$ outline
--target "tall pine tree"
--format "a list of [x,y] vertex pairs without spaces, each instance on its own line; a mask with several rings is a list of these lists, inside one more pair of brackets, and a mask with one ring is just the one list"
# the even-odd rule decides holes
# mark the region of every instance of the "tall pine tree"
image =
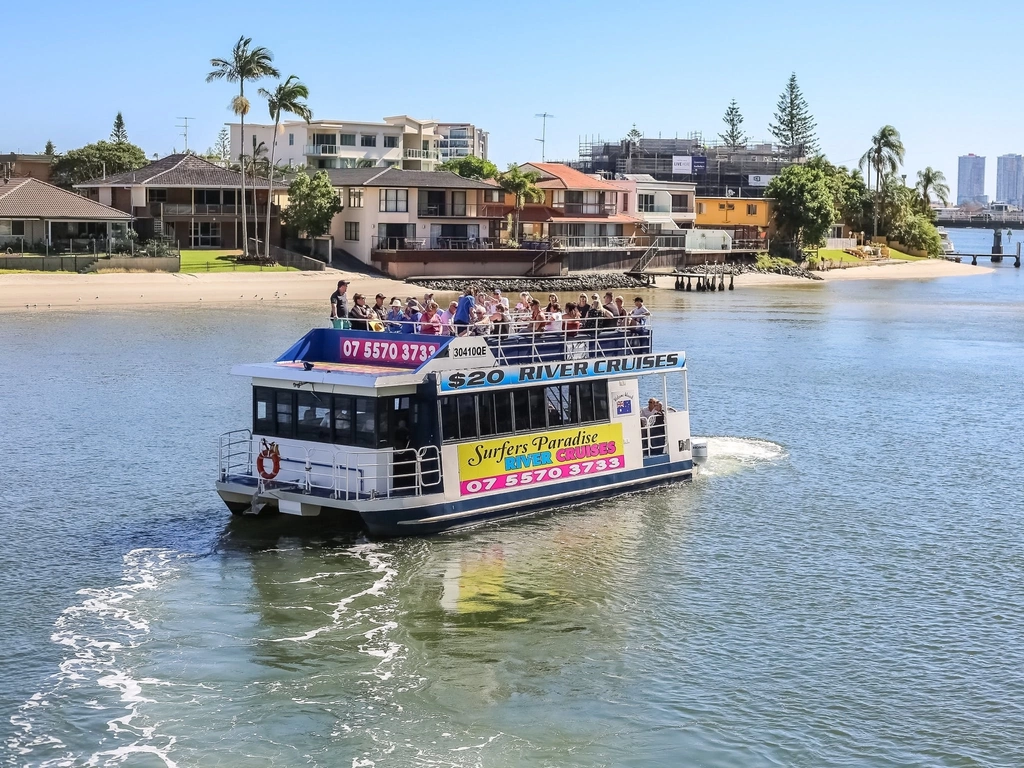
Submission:
[[769,127],[770,132],[778,141],[784,151],[792,158],[811,156],[817,149],[816,124],[798,85],[795,71],[789,79],[786,87],[778,101],[773,123]]
[[55,146],[51,140],[47,140],[44,150],[44,154],[48,156],[52,156],[56,154],[55,150]]
[[124,121],[121,112],[119,111],[116,116],[110,136],[111,143],[128,143],[128,138]]
[[726,111],[723,120],[727,126],[726,132],[718,135],[729,148],[741,148],[746,146],[746,136],[740,127],[744,119],[739,110],[736,100],[732,99],[729,106]]

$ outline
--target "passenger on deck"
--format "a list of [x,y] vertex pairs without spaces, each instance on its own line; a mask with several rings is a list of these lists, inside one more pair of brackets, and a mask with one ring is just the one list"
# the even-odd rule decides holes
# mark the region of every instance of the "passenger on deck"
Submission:
[[634,299],[634,307],[631,311],[628,318],[629,326],[635,329],[643,328],[647,326],[651,314],[649,310],[645,305],[642,297],[638,296]]
[[562,316],[563,329],[567,338],[574,338],[577,334],[581,326],[580,312],[576,303],[568,302],[565,307],[565,311]]
[[427,335],[442,335],[442,325],[438,311],[438,306],[435,301],[430,301],[427,305],[426,309],[420,318],[419,325],[419,333]]
[[577,305],[577,308],[581,319],[586,318],[590,309],[586,294],[582,292],[579,296],[579,301]]
[[511,320],[507,309],[503,304],[499,303],[496,308],[494,313],[490,316],[491,326],[491,334],[500,338],[508,336],[511,330]]
[[458,306],[458,302],[452,300],[449,304],[447,309],[440,312],[439,316],[442,327],[442,335],[449,336],[453,335],[452,323]]
[[625,327],[627,323],[627,311],[624,306],[624,296],[617,296],[614,301],[615,309],[615,313],[617,316],[617,325],[620,327]]
[[548,302],[547,306],[544,311],[549,313],[556,310],[555,309],[558,305],[557,295],[551,293],[548,297]]
[[539,301],[535,299],[531,301],[531,311],[529,320],[527,326],[527,332],[531,334],[535,334],[543,332],[548,321],[546,315],[541,310]]
[[384,303],[386,298],[384,294],[378,293],[375,297],[375,304],[370,308],[377,320],[384,322],[387,318],[387,308]]
[[515,308],[518,313],[525,314],[529,313],[532,300],[528,292],[523,291],[519,295],[519,301]]
[[557,300],[553,304],[549,304],[549,310],[545,313],[548,320],[545,330],[550,333],[560,333],[563,329],[561,308]]
[[415,299],[411,299],[406,305],[401,323],[401,333],[406,334],[414,334],[418,332],[418,325],[422,315],[418,311],[418,306]]
[[365,303],[365,296],[358,293],[354,295],[354,305],[349,312],[349,318],[352,330],[363,331],[369,330],[368,321],[374,316],[370,309]]
[[403,314],[402,303],[397,297],[393,297],[390,303],[390,309],[387,314],[386,319],[386,331],[393,333],[399,333],[401,330],[401,323],[403,319]]
[[453,327],[455,335],[460,336],[466,334],[470,325],[473,321],[472,312],[475,306],[474,291],[473,287],[467,287],[464,291],[463,296],[459,299],[456,312],[453,319]]

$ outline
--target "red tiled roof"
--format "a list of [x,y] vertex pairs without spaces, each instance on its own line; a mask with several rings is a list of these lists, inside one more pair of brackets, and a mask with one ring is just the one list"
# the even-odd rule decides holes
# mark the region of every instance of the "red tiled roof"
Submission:
[[34,178],[15,178],[0,186],[0,218],[11,219],[39,219],[83,221],[126,221],[132,219],[129,214],[74,193]]
[[[78,187],[122,186],[142,185],[161,187],[189,187],[240,188],[242,173],[224,168],[193,154],[177,153],[157,160],[139,169],[94,179],[74,185]],[[257,177],[254,182],[251,176],[246,178],[246,187],[267,188],[268,183],[267,179]]]
[[618,192],[622,190],[606,181],[592,177],[563,164],[557,163],[529,163],[525,165],[540,172],[543,178],[535,185],[542,189],[604,190]]

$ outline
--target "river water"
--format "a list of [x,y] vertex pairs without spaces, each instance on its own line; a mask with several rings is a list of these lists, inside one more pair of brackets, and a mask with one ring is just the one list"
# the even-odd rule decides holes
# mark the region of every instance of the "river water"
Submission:
[[213,491],[217,434],[249,422],[249,383],[227,375],[234,362],[270,360],[324,316],[324,307],[293,306],[14,313],[2,316],[0,415],[4,444],[0,507],[3,524],[0,619],[7,640],[0,661],[0,766],[39,766],[1012,766],[1024,764],[1024,506],[1020,404],[1024,379],[1024,283],[1007,262],[990,275],[927,281],[849,282],[708,294],[657,292],[658,346],[688,350],[694,431],[711,436],[711,458],[693,483],[431,539],[374,542],[345,535],[320,521],[232,519]]

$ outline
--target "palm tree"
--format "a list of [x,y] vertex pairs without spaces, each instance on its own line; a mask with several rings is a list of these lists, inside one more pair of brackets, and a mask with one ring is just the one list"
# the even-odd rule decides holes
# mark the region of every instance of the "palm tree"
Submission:
[[874,236],[878,237],[878,219],[879,199],[882,182],[886,176],[894,175],[902,164],[905,154],[905,149],[898,132],[892,125],[884,125],[872,138],[871,148],[860,158],[860,167],[868,167],[868,185],[870,189],[870,170],[875,170]]
[[274,126],[268,180],[268,212],[266,224],[265,247],[266,255],[269,256],[270,233],[270,220],[269,209],[273,193],[273,178],[276,161],[276,146],[278,129],[282,113],[287,112],[295,115],[309,123],[313,113],[304,100],[309,98],[308,88],[294,75],[290,75],[284,82],[278,84],[272,92],[262,88],[258,92],[267,100],[270,115],[274,120]]
[[950,190],[943,172],[936,170],[929,166],[922,171],[918,171],[916,188],[920,194],[925,210],[930,206],[932,194],[946,207],[949,203]]
[[527,202],[539,203],[544,201],[544,192],[534,185],[540,178],[540,174],[533,171],[524,172],[513,163],[506,172],[499,174],[497,181],[504,192],[515,195],[514,212],[514,218],[512,239],[518,241],[519,237],[519,220],[522,209]]
[[[250,48],[252,42],[251,38],[241,36],[234,46],[229,59],[215,58],[211,59],[210,64],[213,68],[206,78],[207,83],[220,79],[239,83],[239,94],[232,99],[231,105],[233,112],[240,117],[240,131],[242,151],[244,152],[244,118],[250,110],[250,103],[245,96],[244,89],[245,81],[253,81],[266,77],[279,77],[279,71],[272,66],[273,57],[270,51],[264,47]],[[248,256],[247,241],[247,220],[245,204],[245,177],[243,164],[241,192],[243,254]]]

